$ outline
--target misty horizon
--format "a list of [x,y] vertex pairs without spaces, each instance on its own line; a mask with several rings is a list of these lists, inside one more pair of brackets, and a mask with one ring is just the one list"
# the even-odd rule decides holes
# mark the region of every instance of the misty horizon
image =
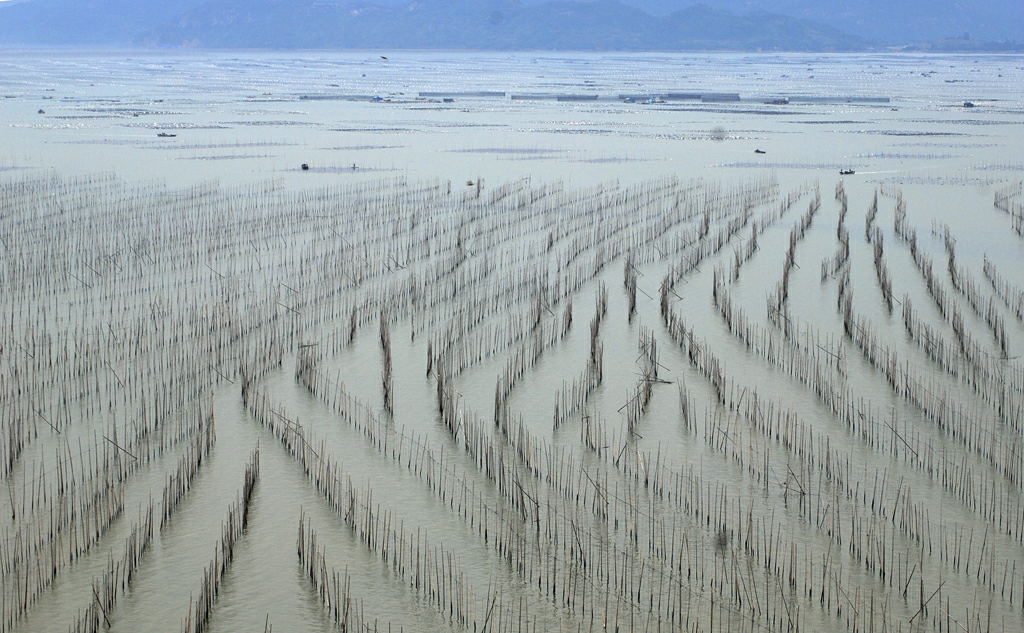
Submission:
[[581,0],[556,2],[547,0],[369,0],[184,0],[175,4],[130,2],[126,0],[6,0],[0,8],[0,45],[102,46],[107,45],[166,48],[360,48],[544,50],[888,50],[908,47],[917,50],[1009,51],[1020,48],[1019,33],[1024,32],[1024,5],[1013,0],[989,0],[966,7],[950,0],[923,1],[841,0],[825,4],[806,0],[706,0],[702,2]]

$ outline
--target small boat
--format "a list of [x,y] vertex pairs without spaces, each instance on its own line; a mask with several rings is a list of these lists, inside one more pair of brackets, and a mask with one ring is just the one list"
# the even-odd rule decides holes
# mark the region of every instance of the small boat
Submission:
[[176,134],[175,134],[163,132],[157,134],[158,137],[165,138],[171,138],[176,137]]
[[851,175],[855,174],[855,170],[851,169],[841,169],[839,172],[840,175]]
[[302,165],[301,163],[301,170],[306,171],[308,171],[310,168],[308,164],[307,163],[303,163]]
[[766,151],[759,149],[755,149],[754,152],[756,154],[766,154]]

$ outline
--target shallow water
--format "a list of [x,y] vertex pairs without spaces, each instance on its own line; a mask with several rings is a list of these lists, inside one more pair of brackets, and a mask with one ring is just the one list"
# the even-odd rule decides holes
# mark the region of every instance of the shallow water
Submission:
[[[1021,503],[1024,312],[1024,238],[1020,223],[1024,136],[1024,56],[402,53],[383,61],[377,53],[7,53],[0,56],[0,226],[4,323],[0,344],[6,487],[3,631],[62,631],[90,612],[102,631],[186,631],[252,450],[260,448],[260,473],[205,630],[330,631],[338,628],[296,556],[300,514],[315,528],[327,567],[347,574],[363,626],[385,630],[977,630],[1016,631],[1024,627],[1024,507]],[[95,462],[122,478],[123,507],[81,555],[47,578],[52,510],[73,503],[56,492],[65,463],[78,472],[77,487],[98,479]],[[148,443],[138,424],[169,430],[183,410],[212,414],[216,440],[167,524],[159,526],[165,484],[205,425],[194,415],[182,435]],[[101,610],[102,580],[123,558],[131,528],[150,501],[159,513],[152,543]],[[396,564],[395,551],[426,541],[448,553],[420,576]],[[712,300],[716,280],[753,328],[749,346]],[[339,463],[337,492],[353,505],[334,508],[314,484],[326,463]],[[601,377],[563,420],[558,416],[587,381],[592,342],[600,344]],[[894,306],[887,310],[873,254],[880,235]],[[386,411],[382,328],[390,335],[393,406]],[[790,279],[781,317],[771,317],[776,283]],[[671,97],[680,93],[737,93],[739,102]],[[841,249],[844,203],[849,259],[822,277]],[[19,558],[17,532],[47,545]],[[794,233],[817,194],[821,199],[803,236]],[[877,233],[866,235],[866,214],[877,195]],[[943,235],[947,227],[955,249],[952,271]],[[340,384],[351,399],[341,406],[332,398]]]

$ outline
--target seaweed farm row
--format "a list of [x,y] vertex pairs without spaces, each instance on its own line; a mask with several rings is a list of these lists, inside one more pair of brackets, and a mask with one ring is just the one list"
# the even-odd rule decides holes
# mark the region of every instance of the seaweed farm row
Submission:
[[0,182],[0,363],[0,474],[6,487],[0,518],[0,631],[291,631],[1020,631],[1024,625],[1024,364],[1024,280],[1019,269],[1021,184],[1002,187],[973,215],[999,237],[982,237],[895,185],[851,187],[842,180],[782,184],[773,174],[719,181],[670,177],[579,187],[534,178],[454,187],[451,182],[386,177],[304,190],[274,182],[229,186],[213,181],[182,188],[102,174],[78,177],[12,174]]

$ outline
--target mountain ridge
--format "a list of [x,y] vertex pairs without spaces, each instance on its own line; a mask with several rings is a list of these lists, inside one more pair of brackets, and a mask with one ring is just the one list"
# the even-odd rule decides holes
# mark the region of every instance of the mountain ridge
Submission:
[[[761,0],[709,0],[661,15],[640,8],[639,0],[183,0],[170,4],[143,4],[126,0],[20,0],[0,3],[0,45],[102,45],[183,48],[325,48],[332,49],[357,48],[547,50],[747,50],[840,51],[869,49],[885,42],[869,34],[850,33],[830,23],[763,10]],[[739,13],[708,5],[708,1],[749,10]],[[656,9],[668,9],[675,3],[664,0],[649,3]],[[796,6],[805,0],[779,0],[781,4]],[[947,33],[944,42],[956,41]]]

